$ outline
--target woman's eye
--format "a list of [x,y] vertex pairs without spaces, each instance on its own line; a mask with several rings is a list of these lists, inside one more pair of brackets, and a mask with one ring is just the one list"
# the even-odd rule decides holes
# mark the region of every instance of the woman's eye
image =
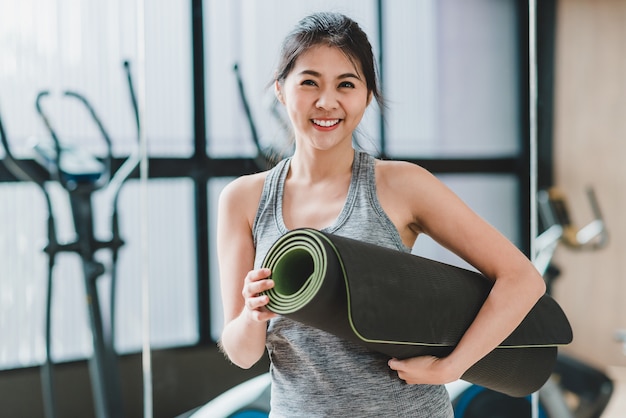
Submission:
[[309,86],[314,86],[317,84],[312,80],[305,80],[300,84],[304,85]]
[[346,81],[341,83],[340,83],[339,87],[349,88],[353,88],[355,87],[354,83]]

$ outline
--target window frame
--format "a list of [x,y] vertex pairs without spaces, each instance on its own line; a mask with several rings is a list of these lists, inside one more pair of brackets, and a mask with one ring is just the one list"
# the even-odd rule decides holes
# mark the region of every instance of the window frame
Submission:
[[[192,32],[193,134],[193,154],[187,158],[149,157],[149,178],[190,178],[193,182],[197,276],[198,345],[212,345],[216,343],[211,336],[211,307],[210,268],[211,258],[209,219],[213,209],[209,204],[208,184],[211,179],[244,175],[260,171],[253,158],[213,158],[207,154],[207,139],[205,81],[205,68],[210,64],[205,58],[203,10],[203,0],[191,0]],[[529,65],[528,0],[517,0],[518,32],[518,54],[521,67],[518,86],[521,103],[519,116],[522,143],[518,154],[494,158],[426,158],[406,160],[422,166],[435,174],[458,174],[469,173],[514,175],[519,183],[519,234],[521,238],[520,249],[528,255],[530,250],[530,204],[530,156]],[[538,134],[539,187],[544,188],[553,183],[552,142],[554,47],[556,12],[556,1],[548,0],[537,4],[538,75],[539,79]],[[384,45],[383,0],[377,0],[378,45]],[[0,182],[20,182],[4,165],[0,163]],[[27,166],[46,176],[44,170],[33,160],[20,160]],[[379,134],[383,153],[386,142],[385,124],[381,122]],[[118,170],[125,158],[113,158],[112,169]],[[378,63],[380,74],[384,74],[384,62],[381,52]]]

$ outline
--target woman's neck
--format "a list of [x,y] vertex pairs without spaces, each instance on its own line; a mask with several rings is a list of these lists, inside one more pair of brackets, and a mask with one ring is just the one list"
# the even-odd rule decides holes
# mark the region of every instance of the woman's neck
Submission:
[[291,160],[289,176],[290,178],[312,183],[315,182],[336,178],[347,173],[351,173],[355,152],[351,146],[350,148],[340,152],[336,149],[331,151],[317,151],[309,152],[296,150]]

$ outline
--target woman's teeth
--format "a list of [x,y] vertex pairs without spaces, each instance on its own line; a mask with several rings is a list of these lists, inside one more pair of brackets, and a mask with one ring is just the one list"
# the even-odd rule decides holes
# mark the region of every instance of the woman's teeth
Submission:
[[339,123],[339,119],[329,120],[322,120],[312,119],[313,123],[319,126],[326,127],[330,127]]

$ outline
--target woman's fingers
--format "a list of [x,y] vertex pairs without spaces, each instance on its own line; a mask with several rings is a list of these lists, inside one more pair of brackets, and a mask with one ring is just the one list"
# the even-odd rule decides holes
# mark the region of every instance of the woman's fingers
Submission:
[[264,295],[260,295],[262,296],[251,297],[247,299],[246,300],[246,307],[251,310],[256,310],[265,307],[269,301],[268,297]]
[[244,281],[244,285],[242,291],[242,295],[244,298],[244,304],[246,309],[251,312],[253,318],[260,321],[265,321],[276,315],[267,310],[266,306],[269,302],[269,297],[261,293],[273,287],[274,283],[271,279],[267,279],[271,273],[269,269],[259,269],[257,270],[253,270],[248,273]]
[[439,358],[432,356],[420,356],[401,360],[393,358],[388,361],[389,367],[397,372],[399,378],[410,384],[445,384],[459,379],[461,374],[446,365],[445,358]]
[[271,271],[267,268],[260,268],[262,269],[252,270],[248,273],[247,278],[251,281],[258,281],[267,278],[271,273]]
[[267,279],[271,273],[269,269],[260,269],[258,270],[253,270],[248,273],[244,281],[244,285],[242,290],[242,294],[245,299],[256,296],[261,293],[273,287],[275,283],[271,280]]

